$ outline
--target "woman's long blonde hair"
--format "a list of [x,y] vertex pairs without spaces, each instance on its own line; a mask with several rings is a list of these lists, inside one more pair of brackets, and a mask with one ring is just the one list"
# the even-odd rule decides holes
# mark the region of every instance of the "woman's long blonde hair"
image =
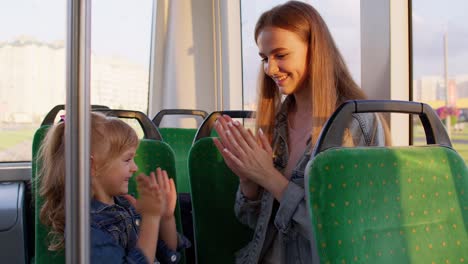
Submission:
[[[311,90],[312,100],[312,141],[315,145],[322,128],[326,121],[340,104],[347,100],[354,99],[366,99],[365,95],[352,78],[350,73],[346,66],[342,56],[336,46],[324,21],[316,10],[308,4],[297,1],[290,1],[284,4],[279,5],[263,13],[257,22],[255,29],[255,40],[257,41],[259,34],[267,27],[276,27],[290,31],[298,35],[308,45],[307,76],[305,83]],[[259,80],[259,92],[257,110],[257,129],[261,128],[271,141],[275,117],[281,102],[281,95],[277,86],[273,80],[261,70]]]
[[[40,165],[40,169],[38,174],[40,183],[39,194],[43,200],[43,204],[40,210],[40,221],[45,225],[50,227],[50,231],[48,234],[50,243],[48,249],[52,251],[64,249],[65,214],[65,128],[66,122],[61,122],[51,127],[45,137],[39,150],[38,159]],[[130,126],[118,118],[108,117],[99,113],[91,113],[91,153],[99,171],[105,170],[114,159],[131,147],[136,147],[139,141],[136,133]]]

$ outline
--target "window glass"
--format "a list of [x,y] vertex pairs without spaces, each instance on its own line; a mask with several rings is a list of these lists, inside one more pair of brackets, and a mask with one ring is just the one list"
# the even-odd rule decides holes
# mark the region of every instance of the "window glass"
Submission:
[[[468,8],[468,2],[461,0],[451,0],[444,2],[433,0],[412,0],[412,6],[413,76],[413,100],[427,103],[434,108],[443,122],[448,128],[455,149],[468,161],[468,128],[464,126],[468,120],[468,25],[465,18],[465,12]],[[415,144],[425,144],[424,133],[420,122],[414,122],[413,131],[413,140]],[[447,77],[444,73],[447,68]],[[445,57],[445,49],[447,52]]]
[[101,0],[92,2],[92,36],[91,85],[92,89],[91,98],[91,103],[104,105],[118,109],[138,110],[147,113],[148,107],[148,95],[150,48],[151,36],[152,0],[138,1],[134,3],[124,0]]
[[[31,160],[32,139],[34,133],[49,110],[54,106],[65,102],[66,55],[65,50],[67,1],[57,0],[17,0],[13,1],[1,1],[0,7],[0,31],[0,162],[23,161]],[[132,3],[121,0],[101,0],[92,2],[92,42],[91,103],[102,104],[111,107],[147,111],[149,62],[152,9],[152,0],[143,0]]]
[[[356,82],[360,84],[361,55],[360,48],[360,0],[307,0],[306,2],[310,4],[316,8],[326,22],[328,27]],[[243,79],[244,109],[252,110],[256,108],[256,86],[258,74],[261,69],[261,60],[258,54],[258,50],[254,38],[254,31],[257,20],[262,13],[276,5],[286,2],[285,0],[259,0],[255,1],[249,0],[241,0],[242,51],[243,61]]]

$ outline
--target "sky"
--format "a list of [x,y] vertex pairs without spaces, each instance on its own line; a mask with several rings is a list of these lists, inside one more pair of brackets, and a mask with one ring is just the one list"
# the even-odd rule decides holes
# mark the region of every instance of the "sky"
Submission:
[[[104,55],[118,55],[139,63],[148,64],[150,44],[152,11],[152,0],[127,1],[123,0],[94,0],[92,4],[92,37],[91,35],[93,53]],[[42,42],[53,42],[57,40],[65,40],[67,0],[0,0],[0,41],[11,41],[21,35],[31,36]]]
[[448,38],[448,71],[450,76],[464,74],[468,74],[468,24],[466,21],[466,11],[468,11],[468,1],[464,0],[449,0],[445,1],[433,0],[413,0],[413,8],[412,12],[413,24],[413,61],[414,77],[418,77],[424,75],[442,75],[444,71],[443,65],[444,59],[443,35],[446,31]]
[[[468,24],[464,20],[464,16],[468,8],[468,0],[413,0],[413,47],[414,77],[418,78],[424,75],[441,75],[443,71],[443,34],[447,31],[449,47],[449,75],[468,74]],[[152,8],[153,0],[126,1],[122,0],[95,0],[92,4],[92,47],[93,53],[101,55],[118,55],[140,63],[147,64],[149,59]],[[11,41],[21,35],[32,36],[40,41],[49,42],[65,39],[66,17],[66,0],[0,0],[0,42]],[[355,79],[360,79],[360,21],[359,0],[307,0],[321,13],[329,27]],[[242,5],[242,14],[244,57],[257,60],[257,52],[252,35],[252,28],[260,13],[283,0],[240,0]]]

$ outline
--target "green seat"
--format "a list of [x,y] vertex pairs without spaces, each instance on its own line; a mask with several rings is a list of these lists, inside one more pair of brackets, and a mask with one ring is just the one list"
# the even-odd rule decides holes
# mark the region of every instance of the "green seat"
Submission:
[[235,197],[239,182],[238,177],[226,166],[222,157],[213,142],[213,126],[218,116],[222,114],[227,114],[234,118],[249,118],[255,114],[251,111],[224,111],[220,112],[213,112],[204,121],[198,131],[189,154],[189,168],[193,213],[197,263],[234,263],[235,259],[235,252],[245,246],[248,242],[252,240],[253,231],[246,226],[240,223],[235,216],[234,211]]
[[190,185],[187,162],[188,158],[188,154],[193,142],[193,140],[197,131],[197,128],[186,128],[164,127],[160,127],[162,120],[166,117],[170,115],[197,117],[204,119],[208,114],[204,111],[200,110],[182,109],[163,109],[154,117],[152,121],[158,128],[164,142],[168,143],[174,151],[175,155],[177,172],[177,189],[178,193],[190,193]]
[[[175,180],[176,171],[174,150],[166,143],[161,141],[149,139],[141,139],[138,148],[136,152],[135,161],[138,167],[138,171],[133,175],[135,176],[141,173],[148,175],[152,172],[155,172],[158,167],[162,169],[167,171],[169,177]],[[129,194],[136,196],[138,196],[136,188],[136,184],[135,177],[133,177],[129,183]]]
[[[134,111],[112,110],[104,110],[110,114],[125,118],[137,118],[142,125],[145,136],[153,139],[144,138],[140,140],[139,146],[136,153],[135,161],[139,169],[130,180],[129,185],[129,193],[137,197],[135,175],[142,173],[149,175],[150,171],[155,171],[158,166],[167,171],[168,175],[175,180],[176,170],[174,153],[169,145],[161,141],[158,133],[150,130],[155,128],[147,117],[143,114],[138,112],[136,115]],[[54,252],[50,252],[47,248],[48,242],[47,235],[49,228],[41,224],[39,220],[39,213],[43,203],[42,199],[37,192],[39,181],[35,180],[38,166],[37,154],[39,147],[45,136],[50,125],[44,125],[36,131],[33,142],[33,159],[32,163],[33,179],[33,191],[35,198],[35,263],[65,263],[64,251]],[[182,234],[179,205],[177,205],[175,213],[177,228]],[[141,121],[145,116],[147,120]],[[185,263],[184,258],[181,263]],[[146,127],[150,124],[150,128]]]
[[213,143],[211,137],[199,139],[193,146],[189,155],[189,169],[190,175],[195,237],[197,262],[206,264],[213,263],[234,263],[234,253],[248,243],[252,238],[252,230],[238,222],[234,214],[234,204],[236,191],[239,183],[238,178],[225,164],[223,159]]
[[[142,172],[148,175],[159,167],[162,169],[167,171],[169,177],[174,179],[176,183],[176,171],[175,154],[171,147],[166,143],[158,140],[146,139],[141,139],[136,153],[135,162],[138,167],[138,171],[134,175],[129,182],[129,194],[138,197],[136,186],[135,176]],[[175,215],[177,230],[182,234],[183,232],[181,216],[180,205],[178,201],[175,211]],[[180,263],[185,263],[185,255],[183,251],[183,257]]]
[[312,250],[317,250],[321,263],[462,263],[468,260],[468,193],[468,172],[464,161],[453,149],[440,123],[424,105],[418,107],[425,110],[420,115],[426,130],[429,146],[336,148],[332,146],[321,149],[328,136],[328,131],[342,131],[332,125],[325,127],[317,144],[313,159],[306,170],[309,202],[316,245]]
[[353,262],[382,263],[460,263],[461,259],[467,259],[468,245],[467,227],[468,221],[468,175],[464,161],[451,149],[444,147],[412,148],[361,148],[345,150],[340,149],[330,150],[318,155],[314,161],[310,173],[309,191],[317,242],[322,263]]
[[188,173],[188,167],[187,163],[189,151],[195,135],[198,129],[182,128],[158,128],[164,141],[171,146],[175,154],[177,173],[177,191],[180,193],[190,193],[190,183]]

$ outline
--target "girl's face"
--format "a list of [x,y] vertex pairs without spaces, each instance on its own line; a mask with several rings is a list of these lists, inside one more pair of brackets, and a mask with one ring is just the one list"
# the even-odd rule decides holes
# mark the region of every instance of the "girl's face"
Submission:
[[298,35],[290,31],[275,27],[265,27],[258,36],[257,43],[260,57],[262,58],[264,73],[272,78],[280,90],[281,93],[287,95],[297,92],[302,86],[306,78],[307,70],[307,54],[308,48],[307,43],[300,39]]
[[116,196],[126,194],[128,193],[128,188],[129,180],[138,169],[137,165],[135,163],[134,159],[136,152],[136,148],[132,147],[122,153],[115,159],[111,161],[106,170],[101,172],[97,175],[93,175],[93,189],[95,198],[105,203],[113,203],[113,197]]

